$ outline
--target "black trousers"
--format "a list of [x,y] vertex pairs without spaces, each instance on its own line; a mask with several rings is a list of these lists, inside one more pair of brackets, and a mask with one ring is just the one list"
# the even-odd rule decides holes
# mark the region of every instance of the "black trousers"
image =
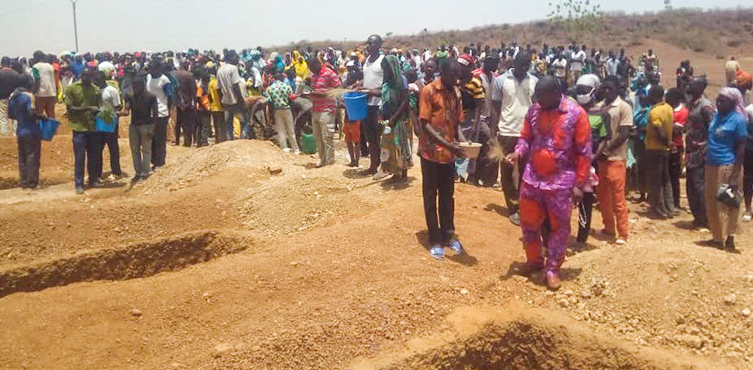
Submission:
[[579,205],[579,225],[577,237],[577,241],[584,244],[587,240],[590,233],[592,217],[592,211],[594,202],[596,198],[595,193],[584,193],[583,198]]
[[214,128],[215,143],[219,143],[223,142],[227,140],[227,135],[226,131],[227,127],[224,112],[221,111],[217,112],[211,112],[211,117]]
[[166,141],[168,117],[160,117],[156,119],[154,135],[152,143],[152,164],[157,167],[165,166],[166,156]]
[[645,158],[646,174],[649,184],[648,200],[652,210],[663,216],[671,216],[675,211],[669,170],[669,153],[661,150],[646,150]]
[[380,112],[378,106],[368,106],[367,117],[362,123],[362,131],[368,144],[368,149],[371,161],[370,168],[372,170],[376,170],[379,166],[381,162],[380,159],[380,149],[381,127],[379,123],[380,119]]
[[39,185],[39,174],[41,151],[41,138],[37,135],[31,135],[29,136],[21,136],[17,138],[20,184],[22,188],[32,188]]
[[75,162],[74,163],[74,174],[76,187],[83,187],[84,183],[84,171],[88,172],[89,177],[88,179],[90,184],[98,182],[98,170],[102,165],[101,149],[97,150],[97,133],[93,132],[81,132],[73,131],[72,138]]
[[211,113],[207,111],[208,112],[198,112],[196,122],[197,124],[195,132],[196,143],[196,147],[207,146],[211,130]]
[[753,196],[753,150],[746,150],[744,158],[743,167],[744,178],[743,179],[743,191],[744,197],[748,202]]
[[194,109],[183,109],[177,108],[177,115],[176,124],[174,129],[175,133],[175,145],[180,145],[180,140],[181,130],[182,128],[184,139],[184,146],[190,147],[194,141],[197,122],[197,111]]
[[672,191],[674,207],[678,209],[680,208],[680,180],[682,169],[682,151],[678,151],[677,153],[670,153],[669,158],[669,172],[670,180]]
[[694,218],[694,224],[698,227],[708,227],[707,215],[705,207],[704,193],[705,189],[705,175],[704,166],[700,166],[695,168],[687,168],[686,175],[686,190],[689,206]]
[[422,158],[421,165],[423,178],[422,189],[423,195],[425,216],[429,235],[429,242],[431,246],[441,243],[448,243],[451,239],[455,231],[454,222],[454,179],[455,169],[454,164],[442,164],[429,161]]
[[647,162],[645,145],[644,141],[635,138],[634,143],[635,155],[637,163],[636,162],[637,176],[637,184],[639,193],[643,196],[647,194],[649,190],[648,179],[648,174],[647,170],[650,166]]

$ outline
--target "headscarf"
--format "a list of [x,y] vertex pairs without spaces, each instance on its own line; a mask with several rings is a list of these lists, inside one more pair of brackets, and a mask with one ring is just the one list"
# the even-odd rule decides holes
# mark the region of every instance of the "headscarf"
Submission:
[[749,89],[753,87],[753,76],[749,73],[739,70],[737,71],[736,79],[736,83],[738,87],[743,87]]
[[735,106],[735,111],[736,111],[746,117],[746,112],[743,103],[743,98],[742,94],[739,89],[731,87],[725,87],[721,89],[719,96],[724,96],[730,99],[734,102]]
[[400,61],[395,55],[387,55],[383,59],[391,73],[385,73],[382,89],[382,107],[383,117],[390,117],[399,107],[402,95],[405,89],[405,84]]
[[296,71],[296,75],[302,79],[306,79],[310,74],[309,68],[306,62],[298,51],[293,51],[293,56],[291,66]]

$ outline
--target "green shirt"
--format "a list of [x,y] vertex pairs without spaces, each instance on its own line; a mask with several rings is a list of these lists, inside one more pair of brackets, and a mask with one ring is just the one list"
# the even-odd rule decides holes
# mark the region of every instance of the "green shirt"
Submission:
[[102,101],[101,92],[99,88],[93,85],[86,88],[79,82],[70,85],[66,90],[65,95],[65,103],[68,109],[68,117],[70,126],[72,131],[83,132],[95,131],[95,122],[96,112],[82,111],[72,111],[70,107],[79,107],[102,106]]
[[289,98],[292,93],[292,88],[287,84],[281,81],[277,80],[268,87],[263,96],[270,99],[275,109],[290,109],[290,103]]

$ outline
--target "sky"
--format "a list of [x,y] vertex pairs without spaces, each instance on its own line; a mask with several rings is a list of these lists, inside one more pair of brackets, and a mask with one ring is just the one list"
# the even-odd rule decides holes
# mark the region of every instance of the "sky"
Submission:
[[[77,10],[79,51],[162,51],[167,50],[239,48],[280,45],[302,40],[364,40],[371,34],[414,34],[426,29],[433,31],[469,28],[493,24],[516,23],[547,18],[549,0],[529,0],[525,2],[506,0],[271,0],[78,0]],[[0,34],[0,54],[11,56],[30,55],[36,50],[57,54],[65,50],[75,50],[72,6],[69,0],[0,0],[0,23],[6,31]],[[664,8],[663,0],[590,0],[608,11],[621,10],[629,13],[660,10]],[[682,6],[708,8],[710,4],[721,9],[751,5],[750,0],[682,0]]]

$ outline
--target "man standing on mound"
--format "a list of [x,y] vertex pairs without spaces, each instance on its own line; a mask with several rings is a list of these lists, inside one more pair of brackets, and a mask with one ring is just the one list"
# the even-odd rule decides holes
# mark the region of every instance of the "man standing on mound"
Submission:
[[[536,102],[529,110],[525,118],[520,138],[514,152],[507,157],[508,163],[515,164],[522,158],[528,158],[521,183],[520,198],[521,225],[527,258],[526,272],[531,273],[545,268],[548,288],[555,290],[560,287],[560,267],[564,260],[570,232],[570,220],[573,206],[583,198],[583,189],[588,179],[592,150],[590,126],[587,113],[576,103],[565,98],[555,77],[545,76],[538,83],[535,89]],[[542,253],[542,227],[546,220],[551,231],[548,235],[546,261]]]

